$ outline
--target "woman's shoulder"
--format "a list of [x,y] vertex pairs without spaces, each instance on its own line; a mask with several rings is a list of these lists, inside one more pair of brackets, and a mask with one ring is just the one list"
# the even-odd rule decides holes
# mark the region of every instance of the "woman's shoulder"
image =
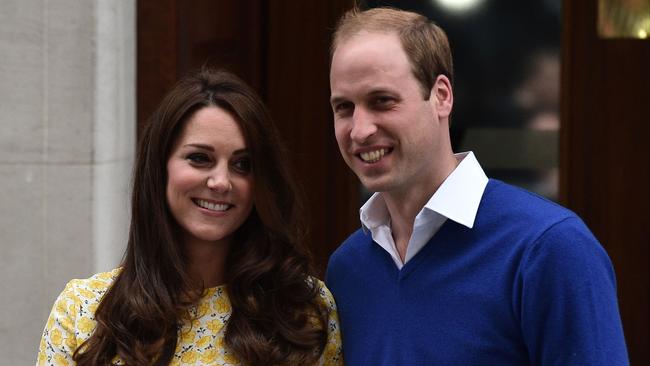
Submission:
[[64,297],[83,298],[89,300],[97,299],[98,300],[103,296],[110,287],[121,271],[121,268],[117,268],[110,271],[97,273],[88,278],[82,279],[73,279],[68,282],[61,294]]
[[319,299],[322,305],[323,305],[331,311],[336,311],[336,304],[334,298],[332,294],[323,281],[313,276],[309,276],[308,281],[314,286],[315,286],[318,291],[319,295]]
[[314,277],[309,277],[309,281],[318,289],[320,304],[326,309],[327,313],[326,332],[327,330],[327,341],[324,349],[319,361],[319,365],[343,365],[343,357],[338,313],[334,297],[326,286],[324,282]]
[[78,346],[84,342],[92,333],[96,325],[94,315],[102,298],[120,272],[119,268],[111,271],[99,273],[85,279],[74,279],[69,281],[54,303],[45,327],[39,348],[39,364],[50,364],[56,360],[55,364],[73,364],[72,355]]

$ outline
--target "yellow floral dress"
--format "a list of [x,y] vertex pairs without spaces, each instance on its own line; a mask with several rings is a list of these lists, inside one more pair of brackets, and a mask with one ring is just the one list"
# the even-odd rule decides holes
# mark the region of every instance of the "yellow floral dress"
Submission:
[[[100,273],[87,279],[70,281],[57,299],[46,324],[39,347],[37,365],[51,365],[62,366],[75,365],[72,356],[76,348],[91,335],[95,327],[94,314],[102,297],[119,273],[119,268],[110,272]],[[240,365],[237,357],[224,346],[225,325],[231,313],[231,306],[224,286],[207,289],[207,293],[191,311],[194,321],[184,325],[179,331],[179,340],[171,365]],[[328,322],[328,339],[318,365],[343,365],[337,310],[332,295],[321,281],[316,280],[319,287],[321,299],[329,311]],[[116,357],[115,364],[123,364]]]

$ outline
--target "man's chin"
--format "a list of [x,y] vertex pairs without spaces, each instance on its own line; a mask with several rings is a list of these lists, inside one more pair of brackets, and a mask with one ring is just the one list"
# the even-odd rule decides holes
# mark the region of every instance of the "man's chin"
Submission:
[[371,192],[382,192],[389,191],[391,187],[390,181],[385,176],[381,177],[370,177],[358,175],[358,177],[361,183],[365,188],[367,190]]

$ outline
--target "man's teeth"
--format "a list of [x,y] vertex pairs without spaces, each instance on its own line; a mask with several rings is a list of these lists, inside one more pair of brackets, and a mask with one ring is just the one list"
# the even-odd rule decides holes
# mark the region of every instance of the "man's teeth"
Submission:
[[378,150],[361,153],[360,156],[362,160],[368,163],[373,163],[378,161],[385,155],[386,151],[387,150],[383,148]]
[[203,208],[214,211],[225,211],[232,205],[226,204],[218,204],[203,200],[198,199],[194,201],[198,204],[197,205]]

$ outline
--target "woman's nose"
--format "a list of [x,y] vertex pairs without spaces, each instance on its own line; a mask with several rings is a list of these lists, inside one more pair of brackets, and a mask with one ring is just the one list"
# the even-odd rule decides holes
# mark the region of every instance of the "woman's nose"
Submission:
[[230,179],[230,175],[227,168],[217,167],[211,172],[208,178],[207,183],[208,188],[215,191],[220,193],[224,193],[229,192],[232,188],[232,184]]

